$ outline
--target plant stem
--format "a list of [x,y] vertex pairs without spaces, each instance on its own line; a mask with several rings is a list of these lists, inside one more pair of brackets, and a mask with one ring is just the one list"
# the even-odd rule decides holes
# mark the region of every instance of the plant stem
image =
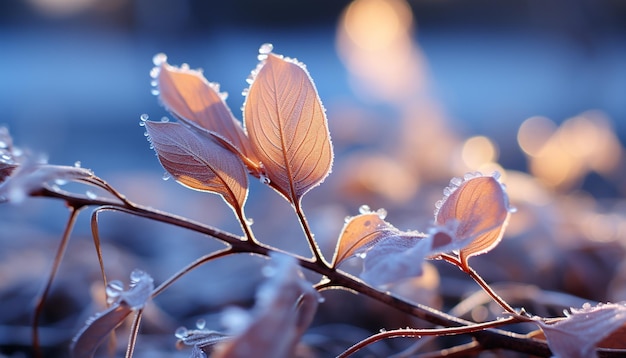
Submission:
[[328,263],[324,258],[311,230],[309,226],[305,216],[302,210],[301,203],[297,202],[298,203],[294,203],[294,207],[306,237],[311,250],[313,253],[315,262],[318,262],[325,267],[331,267]]
[[81,205],[73,205],[69,204],[70,215],[69,216],[60,242],[56,252],[52,267],[42,292],[36,299],[34,314],[32,324],[32,336],[34,353],[36,357],[42,357],[42,355],[39,338],[39,321],[44,307],[44,303],[48,296],[54,279],[58,271],[68,244],[71,233],[77,217],[82,207]]
[[132,323],[127,348],[125,358],[131,358],[133,355],[136,341],[139,329],[143,311],[143,308],[136,311],[135,316]]

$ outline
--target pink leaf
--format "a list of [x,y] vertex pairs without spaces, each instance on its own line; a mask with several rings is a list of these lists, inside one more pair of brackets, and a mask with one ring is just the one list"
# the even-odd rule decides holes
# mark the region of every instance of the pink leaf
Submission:
[[212,357],[216,358],[263,357],[284,358],[293,357],[295,348],[300,338],[311,322],[318,304],[319,296],[310,284],[304,280],[300,271],[294,259],[285,255],[272,255],[273,264],[263,271],[269,273],[269,279],[257,290],[256,303],[251,313],[252,321],[243,327],[236,327],[238,334],[230,340],[218,344]]
[[[160,65],[154,69],[158,86],[159,97],[168,110],[174,114],[178,119],[198,130],[205,135],[212,136],[228,148],[244,157],[249,159],[248,163],[254,167],[259,163],[254,154],[240,122],[235,119],[225,101],[225,94],[219,92],[219,84],[208,82],[200,71],[175,67],[168,64],[162,56]],[[254,171],[258,168],[250,168]]]
[[508,203],[508,197],[501,183],[493,176],[485,176],[478,173],[466,175],[465,180],[455,178],[451,181],[451,185],[444,190],[445,198],[437,204],[438,208],[435,214],[435,226],[445,226],[454,228],[452,235],[453,240],[465,243],[459,251],[460,259],[464,269],[469,268],[467,261],[469,257],[485,253],[494,248],[502,238],[511,210]]
[[262,63],[249,90],[244,107],[244,121],[252,145],[263,165],[272,186],[295,205],[305,193],[322,182],[331,171],[333,152],[325,112],[312,81],[303,65],[293,60],[283,58],[270,53]]
[[400,235],[400,231],[384,220],[384,211],[370,212],[366,212],[366,210],[362,210],[362,214],[347,219],[338,239],[332,266],[336,267],[347,259],[365,251],[380,241],[388,237]]
[[582,309],[571,309],[571,313],[564,319],[552,324],[545,323],[537,319],[535,322],[541,327],[545,334],[550,348],[555,356],[560,357],[583,358],[594,357],[598,356],[595,351],[598,343],[626,324],[626,303],[622,302],[620,303],[599,304],[594,307],[588,304],[583,305]]
[[246,169],[238,156],[210,139],[197,134],[178,123],[146,121],[146,128],[152,143],[162,165],[179,183],[196,190],[211,192],[221,195],[224,199],[238,214],[242,211],[248,192],[248,186]]

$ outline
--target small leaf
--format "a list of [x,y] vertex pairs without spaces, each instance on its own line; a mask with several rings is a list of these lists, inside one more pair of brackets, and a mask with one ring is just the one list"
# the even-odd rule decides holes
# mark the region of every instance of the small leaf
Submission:
[[256,303],[252,313],[253,319],[245,328],[237,327],[239,334],[227,341],[217,345],[212,357],[216,358],[263,357],[284,358],[293,357],[295,348],[301,336],[310,324],[316,311],[319,299],[319,295],[308,282],[304,280],[302,274],[293,258],[285,255],[272,255],[272,265],[263,271],[269,275],[268,280],[257,290]]
[[216,193],[222,196],[227,203],[239,214],[242,210],[247,196],[248,190],[247,174],[244,165],[238,156],[210,139],[195,133],[178,123],[146,121],[146,128],[153,146],[163,167],[180,183],[192,189]]
[[261,64],[256,77],[250,87],[244,107],[244,116],[245,126],[254,149],[263,165],[272,186],[289,200],[295,206],[305,193],[322,182],[331,171],[333,156],[333,152],[325,112],[312,81],[303,65],[293,60],[288,60],[273,54],[268,54]]
[[608,337],[614,332],[622,328],[626,322],[626,304],[623,302],[619,303],[599,304],[593,307],[588,304],[583,305],[582,309],[571,309],[571,313],[564,319],[552,324],[545,323],[537,319],[535,321],[543,330],[553,354],[557,357],[579,358],[596,357],[596,348],[599,342]]
[[258,164],[258,160],[254,154],[240,122],[235,119],[225,101],[225,94],[219,92],[219,85],[208,82],[200,71],[178,68],[163,62],[158,68],[157,80],[159,97],[166,108],[180,120],[204,134],[213,137],[230,149],[249,159],[251,163]]
[[358,254],[364,252],[379,242],[389,237],[398,236],[401,232],[382,218],[379,212],[368,212],[347,219],[339,237],[333,260],[332,267],[337,267],[345,260]]
[[485,253],[494,248],[502,238],[511,210],[508,203],[508,198],[501,183],[494,176],[483,176],[479,173],[467,175],[466,180],[453,179],[450,186],[443,191],[446,196],[442,202],[438,203],[439,208],[435,215],[435,226],[454,226],[453,239],[458,242],[465,242],[464,247],[459,250],[460,259],[464,269],[469,268],[467,261],[469,257]]
[[111,307],[89,319],[81,330],[73,339],[70,349],[71,356],[75,358],[89,358],[93,356],[97,349],[111,332],[124,322],[130,313],[138,309],[142,309],[151,298],[152,291],[154,290],[154,285],[152,277],[146,273],[140,270],[134,270],[130,276],[131,281],[129,289],[125,291],[112,291],[115,297],[108,297],[114,299]]

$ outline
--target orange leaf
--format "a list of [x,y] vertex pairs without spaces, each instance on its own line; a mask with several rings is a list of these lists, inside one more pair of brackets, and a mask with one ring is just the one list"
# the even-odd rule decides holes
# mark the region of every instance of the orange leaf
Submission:
[[145,125],[151,142],[163,167],[181,184],[196,190],[216,193],[222,196],[227,203],[240,215],[248,193],[247,174],[244,165],[238,156],[210,139],[195,133],[178,123],[155,122],[147,121]]
[[469,174],[464,181],[457,179],[453,179],[450,186],[444,192],[446,198],[437,204],[439,208],[435,215],[435,224],[441,226],[453,226],[455,241],[468,241],[467,245],[459,250],[460,259],[464,269],[468,268],[467,261],[469,257],[481,254],[489,251],[497,245],[501,239],[511,211],[508,204],[508,198],[501,183],[495,177]]
[[384,220],[384,211],[372,212],[368,210],[361,210],[361,214],[351,218],[347,219],[339,237],[333,260],[332,267],[336,267],[347,259],[357,254],[366,250],[385,238],[399,235],[400,231]]
[[258,165],[258,161],[255,157],[241,124],[237,121],[224,101],[226,94],[220,93],[218,84],[208,82],[200,71],[175,67],[166,63],[163,56],[157,72],[156,78],[158,86],[159,97],[168,110],[172,112],[178,119],[198,130],[204,134],[215,138],[228,148],[250,159],[249,164],[254,166]]
[[261,65],[249,90],[244,107],[245,126],[254,149],[263,165],[272,186],[289,200],[295,206],[307,191],[322,182],[330,172],[333,158],[333,152],[325,112],[312,81],[303,65],[293,60],[285,59],[270,53]]

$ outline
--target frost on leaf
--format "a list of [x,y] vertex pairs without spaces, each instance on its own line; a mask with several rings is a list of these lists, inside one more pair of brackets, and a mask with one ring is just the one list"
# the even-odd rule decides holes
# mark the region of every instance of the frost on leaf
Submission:
[[205,135],[216,139],[228,148],[245,157],[250,159],[250,163],[259,163],[252,150],[245,132],[240,123],[234,116],[225,102],[225,94],[219,92],[219,84],[208,82],[200,71],[183,68],[173,67],[163,60],[153,71],[156,81],[160,100],[164,105],[176,118]]
[[322,182],[331,171],[333,156],[333,151],[325,112],[315,87],[306,69],[298,62],[269,53],[265,54],[249,89],[244,107],[244,122],[252,145],[267,174],[272,186],[292,203],[296,205],[305,193]]
[[459,257],[464,270],[469,268],[467,261],[469,257],[485,253],[491,250],[498,244],[502,237],[511,212],[508,201],[508,197],[502,184],[498,181],[497,176],[484,176],[479,173],[465,175],[465,180],[456,178],[451,181],[450,186],[444,190],[444,199],[436,204],[438,208],[435,213],[435,233],[442,227],[452,228],[451,240],[462,244],[459,250]]
[[593,307],[587,303],[580,309],[571,308],[571,313],[564,319],[552,324],[543,322],[537,319],[536,324],[540,326],[546,337],[550,348],[555,357],[581,358],[596,357],[596,349],[599,344],[611,337],[613,333],[622,329],[626,323],[626,302],[617,303],[599,304]]
[[107,287],[107,292],[108,298],[112,303],[110,307],[104,311],[98,313],[87,321],[82,329],[73,339],[70,349],[71,356],[74,358],[92,357],[97,349],[111,332],[120,325],[122,324],[129,314],[136,310],[143,309],[146,303],[150,300],[154,286],[152,277],[148,274],[140,270],[134,270],[130,276],[130,284],[128,290],[124,290],[122,285],[117,289],[113,290]]
[[242,162],[238,156],[209,138],[204,137],[189,130],[179,123],[169,123],[147,121],[145,125],[151,142],[163,167],[180,183],[192,189],[220,194],[224,199],[237,213],[241,212],[247,197],[248,189],[247,172]]
[[[293,357],[295,348],[303,334],[313,319],[319,300],[319,295],[303,277],[294,259],[285,255],[272,255],[272,261],[263,271],[269,278],[258,288],[255,305],[249,315],[249,320],[224,317],[223,321],[228,322],[238,321],[229,328],[234,335],[232,339],[217,344],[211,357],[217,358],[260,357],[269,357],[282,358]],[[241,315],[243,312],[231,311],[223,314]]]

